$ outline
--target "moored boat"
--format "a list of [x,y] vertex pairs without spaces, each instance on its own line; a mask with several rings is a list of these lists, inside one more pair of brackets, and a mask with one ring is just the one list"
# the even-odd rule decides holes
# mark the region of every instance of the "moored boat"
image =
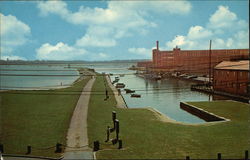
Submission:
[[131,93],[135,93],[135,90],[128,89],[124,89],[126,92],[126,94]]
[[123,83],[117,83],[116,86],[116,88],[124,88],[125,86],[125,84]]
[[141,95],[139,94],[131,94],[131,97],[137,98],[141,98]]

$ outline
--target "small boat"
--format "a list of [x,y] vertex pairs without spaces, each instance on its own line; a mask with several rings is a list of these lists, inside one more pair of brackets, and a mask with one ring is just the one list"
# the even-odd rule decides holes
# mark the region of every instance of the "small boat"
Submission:
[[116,79],[112,82],[113,84],[118,82],[119,80],[120,79]]
[[126,94],[131,93],[135,93],[135,90],[128,89],[124,89],[126,92]]
[[162,77],[159,75],[157,76],[155,76],[154,79],[157,80],[161,80]]
[[131,97],[137,98],[141,98],[141,95],[137,94],[131,94]]
[[120,77],[124,77],[125,75],[124,74],[120,74]]
[[116,88],[124,88],[125,86],[125,84],[121,83],[117,83],[116,86]]
[[199,77],[195,75],[192,75],[187,78],[192,79]]

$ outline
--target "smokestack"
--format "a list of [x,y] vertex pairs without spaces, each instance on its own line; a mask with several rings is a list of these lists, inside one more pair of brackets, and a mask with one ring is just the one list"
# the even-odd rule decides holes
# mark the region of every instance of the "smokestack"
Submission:
[[159,41],[157,39],[156,44],[156,49],[159,50]]

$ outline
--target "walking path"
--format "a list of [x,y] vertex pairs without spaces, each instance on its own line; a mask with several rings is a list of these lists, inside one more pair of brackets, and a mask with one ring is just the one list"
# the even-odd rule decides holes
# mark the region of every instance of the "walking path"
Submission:
[[64,160],[71,159],[79,159],[77,160],[84,159],[93,159],[93,154],[92,150],[88,146],[87,122],[87,120],[88,107],[90,96],[90,92],[95,81],[95,77],[89,80],[89,81],[83,89],[78,101],[78,102],[73,113],[67,135],[67,140],[66,144],[67,144],[64,155]]
[[107,75],[106,74],[106,79],[110,88],[111,88],[113,92],[117,103],[116,107],[121,108],[128,108],[125,101],[124,100],[122,96],[123,95],[118,95],[118,91],[116,87],[115,89],[115,87],[111,82],[111,80],[109,76]]

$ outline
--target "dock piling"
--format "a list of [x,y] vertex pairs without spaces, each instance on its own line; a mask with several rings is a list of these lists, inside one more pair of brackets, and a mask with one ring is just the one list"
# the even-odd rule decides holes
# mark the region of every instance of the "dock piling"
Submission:
[[0,153],[4,153],[4,148],[3,144],[0,144]]
[[246,150],[245,153],[245,160],[248,160],[249,155],[248,157],[249,153],[248,155],[248,150]]
[[31,146],[27,146],[27,150],[26,154],[30,154],[31,152]]

